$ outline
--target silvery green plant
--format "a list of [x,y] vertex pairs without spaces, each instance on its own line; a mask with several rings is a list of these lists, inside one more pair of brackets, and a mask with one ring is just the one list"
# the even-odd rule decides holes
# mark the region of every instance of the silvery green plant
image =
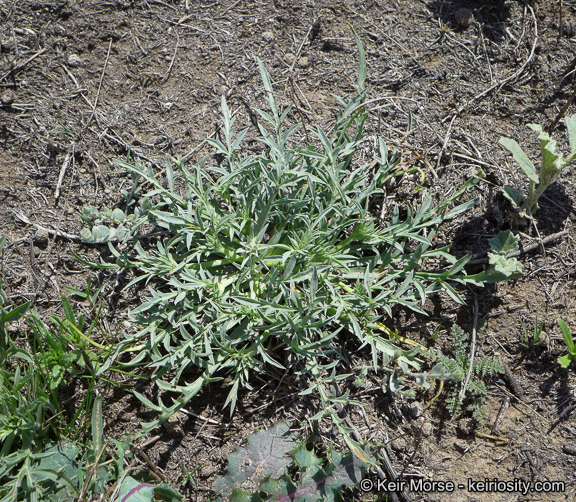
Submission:
[[[125,200],[126,212],[119,208],[112,209],[106,208],[100,210],[94,206],[90,205],[84,205],[81,214],[81,218],[89,226],[82,229],[81,234],[83,242],[93,244],[100,244],[115,241],[122,241],[126,236],[128,227],[132,221],[147,212],[152,206],[150,199],[144,199],[141,204],[137,205],[135,196],[140,194],[141,188],[138,184],[140,176],[137,172],[131,171],[131,175],[133,184],[131,191],[120,190]],[[128,155],[126,163],[129,163],[130,159]],[[133,212],[126,214],[129,210]],[[148,172],[151,173],[151,167]]]
[[[188,403],[206,384],[229,376],[230,391],[224,404],[233,413],[240,388],[251,388],[252,374],[272,368],[299,376],[303,394],[313,394],[321,400],[321,410],[313,419],[330,418],[359,459],[368,460],[339,416],[338,407],[343,404],[359,404],[337,390],[337,383],[352,376],[342,346],[346,344],[356,351],[367,350],[376,369],[382,360],[405,371],[420,369],[419,349],[405,350],[381,335],[377,322],[393,316],[395,307],[404,307],[425,315],[423,306],[429,295],[442,291],[461,304],[458,285],[481,284],[492,279],[487,271],[470,277],[463,269],[470,257],[457,258],[450,254],[450,245],[436,247],[431,243],[441,224],[468,210],[477,200],[454,205],[474,180],[435,207],[427,194],[420,205],[393,206],[391,219],[383,225],[370,213],[370,203],[383,194],[384,183],[401,174],[398,155],[390,155],[382,139],[375,171],[354,162],[354,155],[363,140],[363,127],[366,119],[365,56],[359,39],[354,31],[360,57],[360,70],[355,96],[349,101],[342,98],[334,126],[328,131],[319,126],[309,128],[317,143],[295,148],[290,140],[298,125],[286,126],[291,108],[280,110],[268,73],[259,61],[268,110],[259,110],[262,153],[244,156],[240,146],[246,130],[237,133],[226,100],[222,98],[223,125],[220,138],[210,140],[223,162],[213,167],[204,159],[189,169],[181,160],[167,163],[164,185],[150,170],[121,160],[116,163],[149,184],[151,189],[143,196],[152,208],[131,221],[124,240],[133,247],[119,249],[109,243],[117,263],[99,263],[94,266],[131,268],[136,275],[127,288],[140,283],[148,286],[148,297],[130,314],[141,329],[120,341],[103,372],[118,353],[135,354],[128,366],[146,364],[155,369],[154,380],[161,390],[176,394],[172,404],[154,403],[141,394],[135,393],[142,402],[160,414],[158,420],[144,424],[142,434],[151,430]],[[152,227],[162,236],[152,248],[144,246],[138,238]]]
[[540,197],[562,170],[576,159],[576,114],[565,118],[565,123],[567,128],[570,147],[570,155],[565,159],[561,153],[556,153],[557,144],[539,124],[528,124],[528,127],[537,132],[541,150],[542,160],[538,170],[533,163],[515,140],[502,137],[499,143],[512,153],[513,157],[529,179],[530,183],[528,196],[522,204],[522,193],[514,188],[505,186],[502,191],[515,207],[525,211],[530,215],[538,209],[538,201]]
[[[121,239],[126,235],[126,228],[123,224],[128,221],[123,210],[117,207],[113,210],[107,209],[100,211],[96,207],[89,205],[84,205],[82,211],[82,218],[89,226],[82,229],[81,234],[82,240],[87,243],[105,243],[116,238]],[[134,215],[128,215],[130,218]]]

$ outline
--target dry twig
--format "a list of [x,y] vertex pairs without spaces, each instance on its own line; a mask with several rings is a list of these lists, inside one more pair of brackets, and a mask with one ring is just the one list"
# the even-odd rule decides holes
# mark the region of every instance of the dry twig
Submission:
[[462,403],[473,371],[474,360],[476,347],[476,334],[478,318],[478,300],[476,295],[474,295],[474,320],[472,330],[472,334],[471,347],[469,359],[469,366],[467,374],[459,395],[459,402]]
[[101,88],[105,72],[108,62],[110,54],[112,42],[112,38],[110,38],[108,50],[103,69],[101,75],[98,88],[97,93],[92,112],[88,121],[84,128],[84,132],[90,124],[95,114],[101,90]]
[[[537,20],[532,7],[528,5],[527,7],[529,8],[533,18],[535,35],[529,56],[519,70],[512,75],[498,82],[472,98],[464,105],[457,110],[457,115],[460,115],[463,111],[467,110],[469,106],[494,90],[502,88],[503,86],[512,82],[521,76],[528,65],[532,61],[539,37],[538,35]],[[441,121],[444,122],[449,119],[450,116],[447,116]]]
[[39,56],[45,53],[45,52],[49,49],[45,48],[36,53],[28,59],[22,63],[16,66],[10,70],[0,78],[0,82],[1,82],[9,76],[14,73],[18,71],[24,67],[29,63]]

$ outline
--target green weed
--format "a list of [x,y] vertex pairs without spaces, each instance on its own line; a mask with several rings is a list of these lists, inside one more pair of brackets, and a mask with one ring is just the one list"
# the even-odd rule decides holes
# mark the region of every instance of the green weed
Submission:
[[[360,70],[355,95],[349,100],[338,98],[341,106],[330,132],[318,126],[307,129],[316,143],[294,147],[290,140],[299,125],[286,125],[292,108],[280,109],[268,73],[259,61],[268,110],[258,110],[263,153],[244,156],[240,148],[247,129],[237,133],[226,100],[222,99],[223,124],[220,137],[210,140],[222,162],[214,167],[205,159],[188,169],[181,160],[167,161],[165,184],[148,167],[119,160],[116,164],[150,187],[118,248],[108,242],[117,263],[90,263],[99,268],[131,268],[136,276],[127,287],[141,283],[148,286],[149,295],[132,313],[132,319],[141,329],[114,346],[113,356],[99,371],[105,371],[119,353],[130,351],[134,355],[128,367],[146,364],[155,370],[154,380],[160,389],[176,395],[170,404],[154,403],[139,393],[135,396],[160,415],[157,420],[143,425],[142,434],[150,431],[188,403],[209,383],[229,377],[231,389],[224,404],[233,413],[240,388],[251,388],[252,375],[272,366],[305,382],[301,393],[319,396],[322,409],[312,420],[330,417],[353,452],[363,457],[361,446],[354,441],[336,411],[341,404],[361,404],[335,391],[337,383],[351,376],[342,346],[355,351],[368,350],[375,369],[397,364],[403,373],[420,369],[419,349],[405,350],[381,335],[381,320],[394,317],[393,309],[403,307],[425,315],[423,305],[428,297],[441,291],[463,304],[457,286],[505,279],[519,273],[519,264],[506,259],[506,250],[516,242],[509,233],[495,239],[492,268],[471,277],[463,270],[470,256],[458,259],[450,254],[450,245],[432,245],[439,227],[472,207],[477,200],[457,204],[462,195],[479,180],[473,178],[449,198],[434,206],[431,197],[424,193],[422,205],[393,206],[390,221],[382,223],[371,214],[370,206],[391,179],[402,175],[397,154],[391,154],[381,139],[378,154],[371,165],[357,165],[355,155],[363,140],[363,129],[366,119],[365,58],[361,42],[354,31],[360,58]],[[159,237],[152,248],[145,246],[142,231],[152,230]],[[197,373],[190,382],[190,369]]]
[[558,362],[562,368],[568,368],[571,362],[576,360],[576,345],[573,340],[570,328],[568,326],[560,317],[557,321],[561,329],[562,335],[565,342],[568,350],[567,354],[558,358]]
[[515,140],[502,137],[499,143],[512,153],[515,160],[529,179],[529,193],[523,204],[522,202],[523,197],[520,191],[514,188],[506,186],[503,189],[503,193],[506,197],[515,207],[525,211],[530,217],[538,208],[538,200],[547,188],[564,168],[571,164],[576,158],[576,114],[565,118],[570,147],[570,154],[565,160],[561,153],[556,153],[556,141],[550,138],[549,134],[545,132],[539,124],[529,124],[528,127],[539,133],[538,137],[540,144],[542,160],[538,170]]
[[[487,395],[486,381],[493,376],[504,372],[503,366],[495,357],[483,357],[474,359],[472,371],[464,399],[460,400],[460,385],[453,385],[449,388],[446,400],[448,410],[453,417],[465,409],[472,412],[473,417],[481,423],[485,421],[486,415],[486,410],[483,405]],[[451,330],[448,346],[449,355],[441,354],[437,355],[446,375],[442,380],[451,380],[457,382],[463,382],[470,368],[469,352],[470,346],[470,335],[464,331],[460,326],[454,325]]]

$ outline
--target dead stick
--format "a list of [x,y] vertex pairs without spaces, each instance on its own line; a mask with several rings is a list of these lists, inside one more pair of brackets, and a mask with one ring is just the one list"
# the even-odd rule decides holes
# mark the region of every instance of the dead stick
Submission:
[[34,226],[37,229],[48,233],[48,234],[74,241],[82,241],[81,237],[66,233],[60,230],[54,230],[43,227],[42,226],[32,222],[23,214],[15,211],[12,211],[16,218],[26,224]]
[[576,83],[575,86],[574,91],[564,106],[560,111],[555,118],[548,127],[547,130],[548,133],[551,134],[558,123],[562,118],[576,97]]
[[[507,254],[506,258],[511,258],[521,256],[530,252],[534,251],[538,249],[542,246],[550,243],[569,233],[568,229],[563,231],[549,235],[540,241],[534,244],[529,245],[521,250]],[[482,253],[477,255],[466,264],[471,265],[484,264],[489,262],[489,258],[487,257],[487,253]]]
[[290,68],[290,72],[292,73],[294,69],[294,67],[298,59],[302,49],[310,34],[314,26],[312,23],[307,33],[301,43],[298,49],[294,59]]
[[177,54],[179,42],[179,36],[177,31],[176,30],[177,41],[173,57],[170,64],[168,69],[163,78],[166,82],[170,76],[174,63]]
[[55,193],[55,201],[54,203],[55,207],[58,203],[58,200],[60,196],[60,192],[64,177],[66,173],[68,167],[72,158],[72,154],[66,154],[59,176]]
[[499,431],[501,427],[505,417],[505,415],[510,405],[511,400],[509,396],[506,396],[503,401],[493,426],[491,430],[491,435],[496,435]]
[[238,0],[233,4],[231,5],[223,11],[220,15],[220,17],[222,16],[239,4],[242,0]]
[[[509,83],[517,79],[524,71],[532,59],[533,58],[538,39],[537,21],[532,7],[528,6],[531,12],[534,22],[534,27],[535,35],[530,54],[526,61],[518,71],[511,76],[491,86],[487,89],[479,94],[470,99],[467,103],[457,110],[458,115],[468,108],[471,104],[498,88],[500,88]],[[442,120],[442,123],[449,119],[449,115]]]
[[84,129],[85,130],[90,124],[95,115],[96,109],[98,102],[102,84],[105,72],[108,62],[110,54],[112,42],[112,37],[109,42],[109,45],[107,54],[103,69],[101,75],[98,88],[96,97],[92,111],[91,115]]
[[503,363],[506,378],[515,396],[520,399],[524,399],[524,393],[522,388],[519,384],[517,380],[507,364]]
[[33,60],[37,57],[45,53],[45,52],[49,49],[45,48],[35,54],[21,64],[16,66],[10,70],[4,75],[0,78],[0,82],[7,78],[9,75],[18,71],[24,67]]
[[459,399],[460,404],[464,399],[465,395],[473,370],[475,353],[476,345],[476,333],[478,317],[478,300],[476,295],[474,295],[474,321],[472,329],[472,333],[471,348],[469,360],[469,366],[467,374],[463,385],[460,392]]

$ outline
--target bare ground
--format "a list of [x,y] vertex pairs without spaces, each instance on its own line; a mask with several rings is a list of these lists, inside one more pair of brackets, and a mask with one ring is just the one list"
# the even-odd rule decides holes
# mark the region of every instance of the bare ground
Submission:
[[[250,108],[265,106],[255,57],[262,58],[285,105],[294,102],[311,123],[330,124],[337,95],[349,95],[357,74],[357,53],[347,23],[354,25],[365,46],[368,65],[368,91],[373,113],[367,131],[401,150],[405,166],[421,166],[427,189],[436,194],[448,194],[481,169],[487,176],[475,193],[481,204],[445,232],[457,251],[477,253],[486,250],[488,239],[510,226],[506,205],[497,192],[504,183],[526,190],[525,177],[497,143],[501,136],[513,137],[536,156],[537,144],[526,123],[551,124],[575,91],[576,2],[534,2],[462,0],[427,2],[417,0],[310,2],[192,1],[95,1],[25,0],[0,4],[0,234],[8,234],[8,245],[1,262],[10,300],[31,299],[43,317],[59,311],[64,286],[84,289],[89,275],[98,283],[107,280],[108,317],[112,330],[121,325],[135,299],[120,293],[124,278],[96,274],[76,261],[69,249],[93,259],[106,249],[79,244],[81,206],[113,207],[121,202],[120,189],[129,186],[129,176],[117,174],[111,159],[128,155],[161,170],[167,156],[184,156],[192,162],[212,153],[202,140],[216,131],[221,94],[225,94],[242,127],[251,125]],[[574,329],[576,323],[574,171],[571,167],[546,191],[535,225],[517,233],[524,248],[562,230],[562,236],[521,256],[524,278],[473,292],[465,309],[446,302],[431,308],[428,320],[408,317],[397,324],[403,334],[422,341],[440,325],[444,332],[456,321],[471,329],[473,322],[473,294],[478,298],[479,318],[486,321],[477,348],[480,354],[495,355],[508,365],[513,377],[491,382],[488,403],[490,417],[484,425],[473,425],[467,416],[450,421],[440,399],[417,418],[407,410],[408,402],[390,403],[379,382],[368,380],[350,396],[366,403],[363,413],[351,411],[353,422],[367,439],[387,444],[394,468],[407,479],[425,478],[466,484],[468,479],[565,481],[565,493],[506,493],[485,495],[458,488],[453,494],[411,493],[414,500],[573,501],[576,477],[570,446],[576,443],[574,372],[560,369],[555,359],[565,351],[556,320],[560,316]],[[196,467],[195,485],[182,488],[189,500],[209,500],[212,480],[225,468],[225,457],[252,432],[283,418],[306,430],[305,417],[317,404],[298,397],[288,378],[276,399],[276,384],[263,379],[253,392],[243,394],[233,421],[220,409],[227,389],[215,386],[192,402],[172,431],[159,429],[156,440],[146,448],[149,465],[176,487]],[[115,391],[107,396],[107,434],[118,437],[147,417],[134,400]],[[522,347],[522,324],[531,330],[536,313],[545,324],[546,344],[536,348]],[[457,26],[455,12],[465,6],[474,14],[470,27]],[[501,405],[506,398],[512,400],[498,431],[491,431]],[[554,131],[565,150],[565,128],[560,120]],[[435,392],[417,396],[424,406]],[[409,118],[414,130],[406,135]],[[322,437],[332,442],[330,429]]]

